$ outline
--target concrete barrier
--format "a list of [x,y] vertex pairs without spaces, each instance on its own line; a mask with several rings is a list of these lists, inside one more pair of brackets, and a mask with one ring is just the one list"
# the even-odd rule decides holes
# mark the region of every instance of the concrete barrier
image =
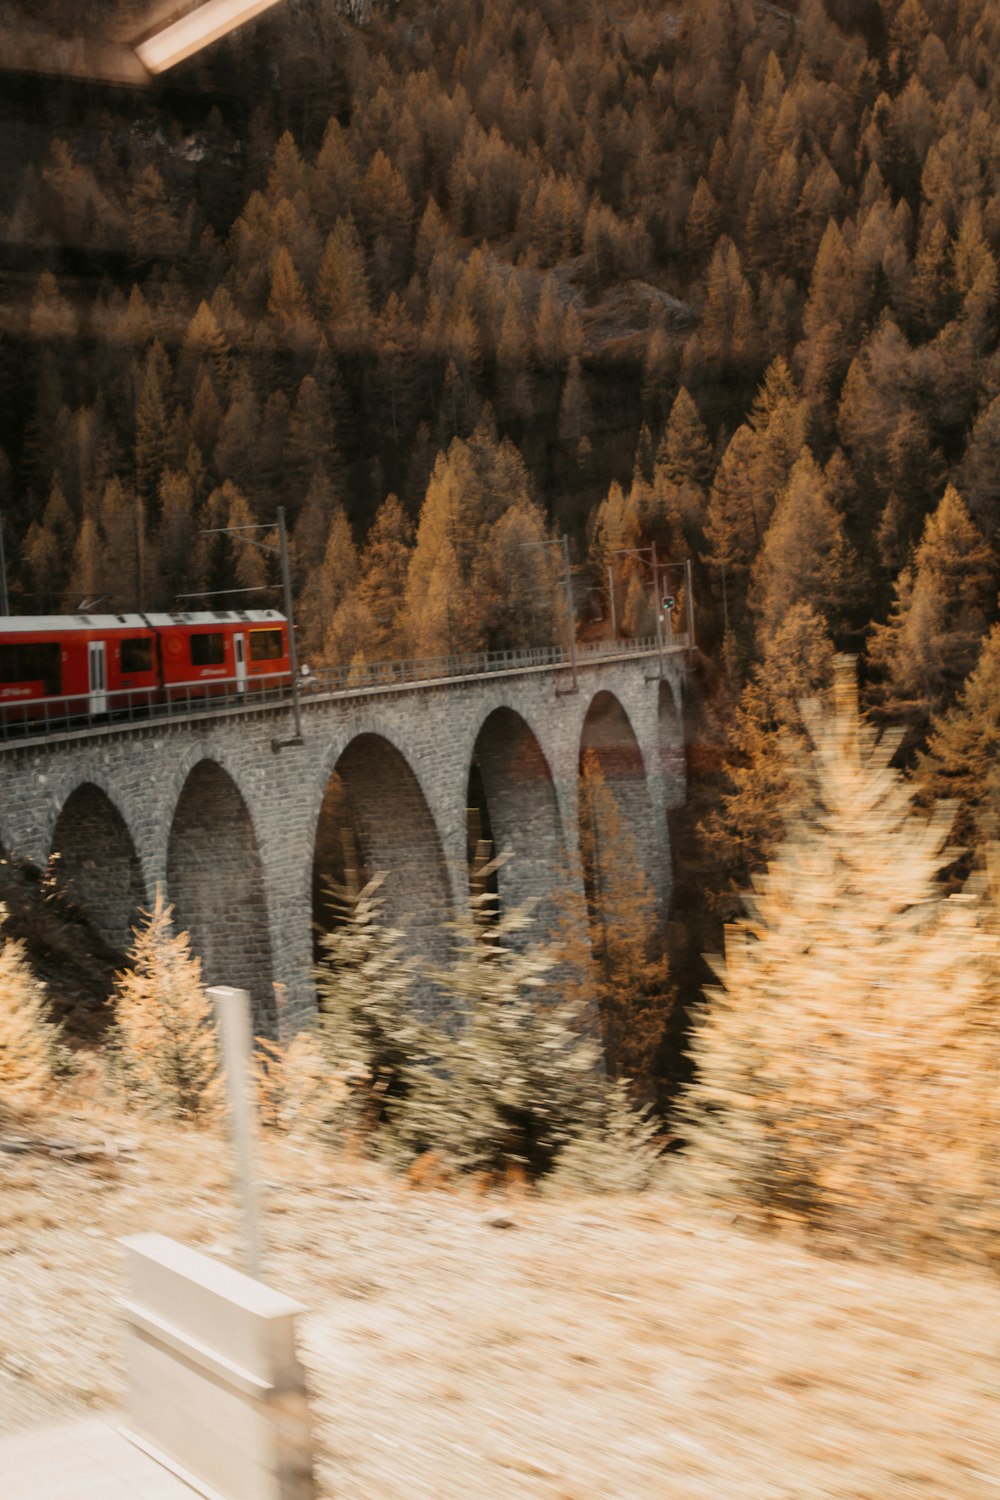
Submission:
[[126,1239],[129,1295],[124,1305],[130,1389],[129,1417],[124,1434],[210,1500],[316,1500],[304,1373],[295,1353],[295,1318],[304,1309],[291,1299],[229,1267],[159,1234],[142,1234]]

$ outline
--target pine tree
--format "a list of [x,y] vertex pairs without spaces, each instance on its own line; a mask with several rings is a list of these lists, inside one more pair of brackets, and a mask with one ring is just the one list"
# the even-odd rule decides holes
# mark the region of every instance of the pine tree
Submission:
[[0,904],[0,1119],[40,1105],[50,1090],[56,1074],[65,1068],[67,1061],[58,1026],[48,1017],[43,989],[29,967],[24,943],[4,936],[7,910]]
[[801,705],[829,688],[832,678],[834,649],[826,622],[805,602],[792,604],[777,629],[770,635],[742,693],[728,735],[725,759],[725,788],[706,822],[704,830],[729,889],[745,890],[752,875],[774,855],[782,831],[801,800],[804,789],[793,750],[806,742]]
[[752,475],[752,461],[755,447],[753,432],[744,424],[735,433],[724,453],[713,481],[706,514],[705,532],[706,548],[704,559],[719,575],[723,606],[724,628],[728,631],[731,623],[739,621],[745,599],[747,577],[761,540]]
[[[322,563],[309,577],[301,594],[299,604],[303,629],[303,655],[309,654],[324,661],[328,636],[337,610],[354,595],[358,578],[358,557],[349,522],[342,506],[337,506],[330,521]],[[334,665],[345,665],[339,658]]]
[[102,597],[107,576],[105,555],[97,523],[93,517],[85,516],[81,524],[73,551],[65,597],[65,607],[68,612],[79,612],[89,601],[89,607],[93,608],[95,601]]
[[371,332],[371,306],[363,248],[353,220],[339,218],[327,240],[316,284],[316,303],[332,348],[348,352],[357,352],[367,346]]
[[403,643],[400,632],[399,617],[403,604],[408,566],[413,544],[413,529],[396,496],[390,494],[379,509],[369,530],[361,558],[358,597],[368,612],[372,623],[372,633],[369,656],[372,661],[384,660],[403,654]]
[[839,667],[835,712],[809,717],[814,748],[802,769],[812,788],[808,807],[795,819],[766,876],[756,883],[748,917],[728,930],[725,956],[694,1039],[695,1081],[688,1090],[679,1123],[687,1141],[687,1173],[696,1190],[771,1219],[790,1217],[885,1250],[995,1257],[999,1226],[1000,1174],[995,1144],[1000,1123],[1000,938],[994,912],[972,893],[948,900],[936,878],[946,860],[947,817],[923,818],[911,810],[912,790],[888,766],[893,746],[880,746],[858,713],[851,663]]
[[143,1109],[181,1119],[211,1115],[221,1100],[218,1049],[210,1006],[202,986],[200,960],[191,953],[188,934],[172,932],[171,912],[158,889],[155,901],[129,952],[131,967],[118,975],[114,996],[114,1029],[109,1046],[111,1072],[128,1102]]
[[634,839],[595,753],[589,750],[582,759],[579,784],[580,824],[580,871],[586,896],[586,940],[581,929],[581,914],[575,902],[565,904],[554,946],[555,962],[567,971],[563,987],[583,1012],[597,1018],[606,1068],[612,1078],[630,1079],[636,1096],[649,1101],[655,1094],[657,1056],[673,1006],[673,990],[656,918],[654,898],[637,855]]
[[956,804],[955,841],[961,846],[970,845],[978,856],[1000,836],[1000,625],[994,625],[984,644],[978,660],[952,708],[933,719],[926,752],[918,757],[917,776],[923,794],[930,799],[947,800]]
[[470,593],[476,601],[479,620],[477,643],[485,650],[512,650],[553,645],[566,613],[561,610],[557,566],[546,541],[544,519],[539,509],[521,499],[512,504],[486,533],[471,572]]
[[171,431],[169,414],[171,373],[169,360],[162,345],[157,341],[151,347],[144,361],[138,378],[135,409],[135,466],[136,482],[139,493],[147,499],[155,495],[163,471],[176,456],[172,451]]
[[194,510],[193,486],[189,475],[183,471],[169,470],[163,474],[159,491],[160,516],[156,544],[158,569],[156,585],[159,606],[166,608],[173,606],[177,596],[185,587],[194,588],[204,585],[205,580],[191,575],[197,540]]
[[923,737],[931,717],[949,705],[976,659],[994,596],[994,555],[973,523],[957,491],[949,485],[937,509],[928,518],[911,566],[904,568],[896,581],[892,608],[887,624],[874,626],[868,652],[870,666],[877,679],[871,693],[881,718],[903,723],[908,731],[904,747],[907,751]]
[[473,601],[468,596],[456,546],[458,538],[463,498],[454,466],[444,454],[439,454],[420,513],[414,549],[409,563],[402,618],[403,628],[412,656],[433,656],[449,654],[476,638],[476,613]]
[[583,377],[579,358],[574,355],[570,360],[560,403],[557,431],[560,441],[568,446],[572,451],[576,451],[584,438],[589,438],[593,428],[593,414]]
[[704,256],[715,244],[718,237],[721,221],[720,207],[704,178],[700,177],[697,182],[688,213],[685,234],[685,238],[690,254],[697,258]]
[[36,348],[40,343],[72,340],[77,331],[77,319],[70,304],[62,294],[55,276],[50,271],[43,271],[39,277],[33,294],[28,323],[28,337]]
[[704,493],[709,485],[714,467],[714,456],[710,440],[695,403],[685,387],[681,386],[673,403],[664,432],[656,452],[656,465],[670,483],[680,486],[687,484]]
[[807,448],[794,465],[786,489],[778,501],[754,566],[751,604],[757,619],[759,638],[765,642],[780,626],[789,609],[796,603],[804,603],[829,620],[840,617],[851,583],[853,556],[845,537],[842,520],[828,494],[824,477]]
[[312,317],[307,294],[287,248],[282,244],[275,253],[271,267],[267,311],[274,321],[278,340],[297,353],[314,346],[317,335],[316,325]]
[[563,304],[554,275],[550,272],[542,283],[534,340],[537,361],[544,368],[555,368],[561,363],[564,351],[563,342],[563,325],[565,313]]
[[966,445],[964,456],[956,478],[956,484],[967,505],[973,519],[988,541],[995,543],[1000,537],[1000,397],[995,397],[976,419]]

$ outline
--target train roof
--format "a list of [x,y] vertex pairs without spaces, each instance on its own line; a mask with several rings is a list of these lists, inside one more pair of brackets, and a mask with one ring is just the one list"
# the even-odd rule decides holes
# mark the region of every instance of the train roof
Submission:
[[278,610],[246,610],[242,611],[183,612],[147,614],[145,618],[151,626],[158,628],[173,626],[201,626],[219,623],[283,623],[285,618]]
[[172,626],[203,627],[221,623],[284,624],[285,616],[276,610],[247,610],[243,611],[214,611],[159,613],[144,615],[138,613],[31,616],[0,616],[0,635],[38,633],[65,634],[76,631],[107,631],[160,629]]
[[148,629],[147,621],[140,613],[119,614],[87,614],[56,616],[0,616],[0,634],[56,633],[63,634],[74,631],[117,630],[127,629],[138,630]]

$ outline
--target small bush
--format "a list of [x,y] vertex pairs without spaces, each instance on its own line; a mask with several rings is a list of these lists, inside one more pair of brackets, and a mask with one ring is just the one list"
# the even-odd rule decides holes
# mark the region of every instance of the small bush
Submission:
[[380,879],[373,880],[356,897],[342,896],[345,921],[321,938],[323,959],[316,973],[320,1015],[320,1034],[323,1052],[332,1071],[349,1081],[349,1102],[344,1115],[344,1128],[349,1135],[366,1138],[387,1121],[388,1111],[409,1093],[414,1081],[413,1068],[422,1053],[422,1034],[414,990],[415,966],[404,956],[402,934],[381,924],[378,898]]
[[530,919],[524,910],[500,914],[488,894],[475,898],[468,918],[452,926],[453,954],[447,966],[423,974],[437,989],[445,1021],[436,1025],[419,1019],[414,983],[418,967],[404,957],[400,935],[380,927],[374,890],[367,888],[348,924],[327,936],[319,984],[324,1010],[324,1033],[333,1063],[341,1067],[354,1063],[361,1075],[356,1119],[365,1123],[374,1149],[403,1168],[428,1152],[449,1169],[501,1178],[515,1170],[534,1178],[548,1174],[572,1142],[580,1164],[589,1151],[597,1177],[600,1155],[614,1137],[626,1153],[630,1143],[624,1115],[636,1123],[634,1140],[644,1160],[648,1145],[642,1120],[604,1076],[598,1044],[589,1034],[579,1009],[552,994],[553,961],[547,949],[523,944],[521,936]]
[[24,942],[3,938],[2,931],[6,916],[6,909],[0,905],[0,1111],[12,1113],[39,1105],[51,1087],[54,1077],[68,1066],[68,1055],[61,1042],[61,1030],[48,1017],[43,988],[33,975],[27,961]]
[[314,1136],[323,1139],[337,1138],[342,1133],[349,1092],[348,1083],[330,1068],[320,1037],[312,1031],[298,1033],[288,1044],[257,1037],[257,1067],[258,1105],[261,1122],[265,1127]]
[[211,1008],[202,985],[200,960],[191,953],[188,934],[172,932],[171,913],[158,889],[154,905],[129,952],[133,968],[118,975],[114,997],[114,1023],[109,1042],[109,1067],[128,1104],[177,1118],[194,1118],[213,1113],[222,1099],[217,1036]]

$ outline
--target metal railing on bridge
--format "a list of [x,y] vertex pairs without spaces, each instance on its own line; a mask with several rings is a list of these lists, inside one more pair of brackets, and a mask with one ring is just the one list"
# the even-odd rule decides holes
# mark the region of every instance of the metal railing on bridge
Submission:
[[[288,672],[280,674],[256,674],[239,683],[236,679],[174,684],[164,689],[121,690],[0,702],[0,743],[21,743],[34,738],[60,738],[94,727],[143,727],[164,719],[291,705],[292,695]],[[346,697],[447,680],[570,667],[568,652],[553,646],[499,652],[458,654],[302,670],[299,682],[299,699],[303,705],[335,697]],[[595,660],[657,655],[660,649],[654,637],[629,640],[582,642],[576,644],[576,663],[582,666]],[[687,637],[676,634],[663,645],[664,653],[686,649]]]

